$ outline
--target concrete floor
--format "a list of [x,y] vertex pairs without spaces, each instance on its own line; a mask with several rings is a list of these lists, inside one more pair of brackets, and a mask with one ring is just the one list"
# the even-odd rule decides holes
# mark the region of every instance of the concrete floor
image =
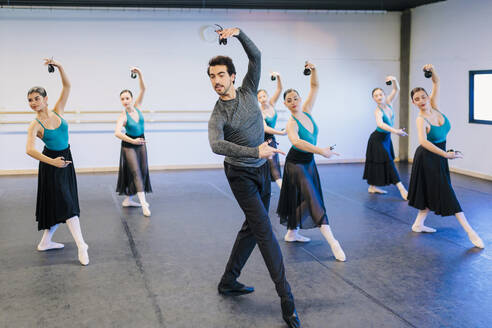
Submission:
[[[41,235],[34,221],[37,178],[33,177],[0,177],[0,327],[198,327],[202,328],[235,327],[284,328],[278,298],[258,250],[254,251],[239,281],[256,286],[255,294],[228,299],[217,294],[216,288],[243,217],[221,170],[171,171],[151,174],[154,193],[148,196],[153,214],[150,219],[142,216],[140,209],[121,209],[122,198],[115,194],[116,174],[78,174],[82,226],[89,249],[91,264],[85,268],[78,264],[76,247],[64,224],[55,232],[54,241],[65,243],[65,249],[40,253],[35,250]],[[359,164],[319,166],[331,226],[347,255],[347,263],[336,262],[318,229],[305,232],[313,241],[308,244],[287,244],[281,240],[285,231],[274,214],[280,190],[272,183],[271,220],[283,251],[288,279],[292,286],[303,327],[321,328],[332,327],[492,327],[492,183],[459,175],[452,175],[455,190],[469,220],[486,244],[486,250],[474,249],[454,217],[443,218],[430,215],[427,224],[438,229],[436,234],[416,234],[409,230],[417,211],[401,201],[396,188],[388,187],[388,195],[369,195],[362,177],[363,166]],[[403,182],[408,185],[410,166],[399,165]]]

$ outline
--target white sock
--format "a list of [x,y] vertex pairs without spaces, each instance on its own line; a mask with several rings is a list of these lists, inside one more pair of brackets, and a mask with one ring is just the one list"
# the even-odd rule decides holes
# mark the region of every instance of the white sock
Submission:
[[424,223],[425,220],[429,211],[428,209],[424,210],[419,210],[418,214],[413,225],[412,226],[412,231],[417,232],[424,232],[431,233],[436,232],[436,229],[429,227],[425,226]]
[[278,179],[274,181],[276,182],[276,183],[279,187],[281,190],[282,184],[282,179]]
[[87,249],[88,251],[88,246],[85,242],[82,235],[80,224],[78,216],[74,216],[66,221],[66,223],[75,241],[78,248],[78,256],[79,260],[82,265],[89,265],[89,259]]
[[323,235],[329,244],[336,259],[340,261],[346,261],[346,257],[338,241],[334,238],[333,234],[329,225],[324,224],[320,226],[320,230]]
[[387,194],[387,191],[381,189],[376,187],[377,186],[370,185],[368,189],[369,194],[370,193]]
[[150,205],[147,202],[145,198],[145,193],[143,192],[137,192],[137,195],[140,201],[142,208],[143,215],[148,217],[149,216],[151,215],[149,208]]
[[299,227],[293,230],[291,229],[288,229],[286,235],[284,236],[284,240],[288,242],[309,242],[310,240],[310,238],[303,236],[299,234]]
[[408,192],[404,186],[401,182],[397,182],[399,183],[396,183],[396,187],[398,188],[402,198],[405,200],[409,199],[408,198]]
[[479,236],[469,224],[463,212],[460,212],[455,214],[456,218],[463,228],[467,233],[470,240],[476,247],[480,248],[484,248],[484,244],[482,240]]
[[46,251],[52,249],[59,249],[64,247],[64,245],[60,243],[53,242],[51,239],[58,226],[58,224],[53,226],[49,229],[44,230],[42,238],[37,247],[38,252],[39,251]]

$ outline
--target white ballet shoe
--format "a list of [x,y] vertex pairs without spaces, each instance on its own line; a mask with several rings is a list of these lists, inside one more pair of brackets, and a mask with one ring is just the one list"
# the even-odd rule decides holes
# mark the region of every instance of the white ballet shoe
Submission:
[[37,250],[40,251],[46,251],[54,249],[59,249],[64,248],[64,244],[53,242],[51,242],[47,244],[40,244],[37,246]]
[[414,224],[413,226],[412,224],[412,231],[414,232],[421,233],[423,232],[428,233],[432,233],[436,232],[436,229],[422,225],[418,226]]
[[78,258],[81,265],[86,266],[89,264],[88,247],[88,246],[86,243],[85,246],[80,247],[78,250]]
[[122,206],[125,207],[141,207],[141,204],[130,199],[126,198],[125,198],[122,203]]
[[303,243],[310,242],[311,240],[311,239],[307,237],[301,235],[297,233],[295,234],[291,234],[287,233],[284,237],[284,241],[289,242],[305,242]]
[[337,261],[345,262],[346,260],[346,256],[339,243],[337,240],[336,240],[331,243],[330,244],[331,249]]
[[473,232],[467,233],[470,240],[477,248],[481,248],[482,249],[484,248],[484,244],[482,240],[475,231],[471,231]]
[[399,191],[400,191],[401,196],[403,200],[407,201],[408,199],[408,191],[404,189],[400,189]]
[[387,194],[387,191],[380,189],[376,187],[371,187],[371,185],[368,189],[368,192],[372,194]]
[[147,205],[143,205],[142,207],[142,211],[144,216],[149,217],[151,216],[151,211],[149,210],[149,206]]

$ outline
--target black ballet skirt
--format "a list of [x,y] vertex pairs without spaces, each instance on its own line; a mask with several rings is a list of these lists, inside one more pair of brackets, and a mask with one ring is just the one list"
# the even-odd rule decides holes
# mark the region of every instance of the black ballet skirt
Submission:
[[324,224],[328,224],[328,219],[326,214],[318,171],[312,153],[307,153],[291,148],[286,158],[284,169],[284,173],[277,211],[280,218],[280,223],[287,226],[290,230],[298,227],[302,229],[307,229],[319,227]]
[[[282,178],[280,166],[279,156],[277,152],[273,157],[268,159],[271,175],[271,181],[273,182],[277,180]],[[265,133],[265,139],[263,140],[267,141],[270,140],[268,144],[270,147],[277,148],[277,143],[275,138],[274,135]]]
[[370,136],[367,146],[366,153],[366,158],[363,179],[365,179],[369,185],[378,186],[384,186],[400,182],[400,177],[394,163],[394,158],[395,158],[393,146],[391,139],[391,133],[386,133],[375,130]]
[[64,157],[65,160],[73,162],[64,168],[58,168],[40,161],[38,172],[38,183],[36,213],[36,220],[38,223],[38,230],[42,230],[49,229],[53,226],[60,223],[64,223],[69,219],[75,216],[80,216],[76,176],[72,156],[70,150],[70,145],[66,149],[59,151],[51,150],[45,147],[42,153],[51,158]]
[[[429,209],[438,215],[445,216],[453,215],[462,211],[462,210],[451,184],[449,168],[447,159],[429,151],[420,145],[416,150],[412,167],[410,182],[408,192],[408,204],[420,210]],[[446,150],[446,141],[434,144],[442,150]]]
[[[121,147],[118,178],[116,191],[121,195],[126,195],[128,196],[136,194],[138,192],[144,192],[148,193],[152,192],[149,173],[148,164],[147,151],[146,144],[140,145],[136,145],[123,141],[122,140]],[[135,137],[127,135],[132,138],[141,138],[145,139],[145,135]]]

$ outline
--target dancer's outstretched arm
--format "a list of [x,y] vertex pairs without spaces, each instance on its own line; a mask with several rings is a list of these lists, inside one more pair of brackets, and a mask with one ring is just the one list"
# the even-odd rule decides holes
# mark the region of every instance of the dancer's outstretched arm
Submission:
[[308,142],[304,140],[300,139],[299,135],[297,122],[291,118],[287,124],[287,133],[288,137],[292,144],[292,145],[301,150],[315,154],[322,155],[324,157],[329,158],[335,155],[340,155],[330,149],[331,147],[322,148],[317,146],[315,146]]
[[270,105],[274,107],[278,100],[283,88],[281,80],[280,74],[276,72],[271,72],[273,73],[271,74],[276,76],[277,86],[276,90],[272,97],[270,99]]
[[391,106],[395,98],[399,93],[400,89],[400,86],[398,80],[393,76],[387,76],[386,78],[386,82],[391,81],[392,81],[392,85],[393,87],[391,93],[387,96],[386,101],[386,103]]
[[136,67],[132,67],[131,70],[131,72],[136,73],[138,73],[137,74],[139,78],[139,84],[140,90],[138,95],[135,101],[134,106],[140,109],[141,103],[142,105],[144,95],[146,88],[143,78],[143,77],[142,73],[140,69]]
[[71,85],[67,75],[63,67],[59,62],[52,59],[45,58],[43,63],[46,65],[52,65],[58,69],[62,82],[62,90],[58,100],[57,101],[53,110],[61,116],[63,116],[65,108],[67,102],[71,87]]

